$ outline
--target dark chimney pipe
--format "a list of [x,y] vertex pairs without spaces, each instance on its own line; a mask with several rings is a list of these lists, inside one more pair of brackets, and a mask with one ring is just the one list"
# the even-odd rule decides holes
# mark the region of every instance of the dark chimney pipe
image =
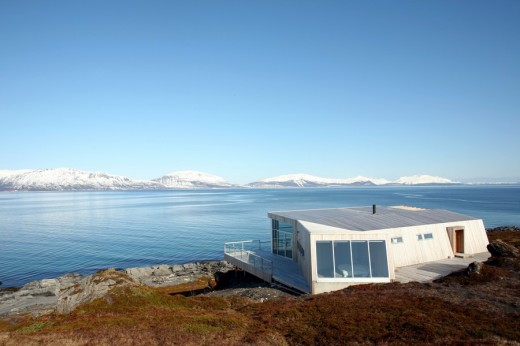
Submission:
[[373,203],[372,208],[373,214],[376,214],[376,205],[374,204]]

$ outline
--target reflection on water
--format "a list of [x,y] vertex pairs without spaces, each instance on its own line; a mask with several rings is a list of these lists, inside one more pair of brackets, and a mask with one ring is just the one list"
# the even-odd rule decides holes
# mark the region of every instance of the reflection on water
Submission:
[[208,259],[222,259],[224,242],[249,239],[269,240],[270,228],[267,211],[313,208],[342,207],[377,204],[382,205],[411,205],[419,207],[448,209],[484,219],[487,227],[510,224],[520,225],[520,186],[497,186],[493,187],[369,187],[301,189],[245,189],[190,191],[144,191],[0,193],[0,281],[4,282],[3,287],[22,284],[37,279],[56,276],[69,272],[91,273],[102,268],[142,266],[163,263],[180,263]]

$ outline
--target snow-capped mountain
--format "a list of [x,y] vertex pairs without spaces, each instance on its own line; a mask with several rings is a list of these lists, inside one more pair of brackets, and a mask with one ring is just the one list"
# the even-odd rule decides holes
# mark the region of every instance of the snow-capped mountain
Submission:
[[[149,181],[145,180],[133,180],[126,177],[99,172],[90,172],[67,168],[57,168],[55,169],[18,170],[0,170],[0,191],[59,191],[100,190],[145,190],[168,189],[199,189],[240,187],[230,183],[221,177],[198,171],[177,171]],[[392,185],[424,185],[447,184],[459,184],[449,179],[427,175],[421,175],[405,176],[393,181],[382,178],[374,178],[362,176],[342,179],[323,178],[307,174],[289,174],[255,181],[245,186],[255,188],[308,187],[361,186]]]
[[31,172],[33,170],[29,170],[27,169],[25,170],[0,170],[0,179],[15,175]]
[[323,178],[314,176],[307,174],[288,174],[260,180],[255,182],[249,183],[248,186],[253,187],[265,187],[269,188],[280,187],[309,187],[324,186],[329,185],[333,183],[333,179]]
[[413,175],[411,176],[407,176],[401,177],[394,182],[393,183],[401,185],[409,185],[442,184],[455,184],[457,183],[449,179],[435,176],[425,175]]
[[348,178],[343,180],[350,185],[385,185],[390,183],[392,182],[384,178],[376,178],[361,176],[356,176],[358,177]]
[[197,171],[176,171],[152,180],[163,185],[167,188],[183,189],[204,188],[226,188],[233,187],[236,186],[226,181],[224,178],[206,173]]
[[278,187],[309,187],[332,186],[366,186],[381,185],[389,183],[391,182],[387,180],[360,176],[346,179],[338,179],[324,178],[306,174],[291,174],[287,175],[283,175],[270,178],[264,179],[248,184],[249,187],[275,188]]
[[364,186],[387,185],[419,185],[442,184],[454,184],[455,182],[445,178],[426,175],[418,175],[402,177],[395,181],[391,181],[383,178],[375,178],[359,176],[353,178],[337,179],[325,178],[304,174],[288,174],[260,180],[248,184],[249,187],[266,188],[291,187],[316,187],[339,186]]
[[0,190],[31,191],[53,191],[76,190],[130,190],[153,189],[160,189],[165,187],[155,182],[134,180],[121,176],[112,175],[101,172],[89,172],[68,168],[57,168],[55,169],[19,170],[6,170],[0,171]]

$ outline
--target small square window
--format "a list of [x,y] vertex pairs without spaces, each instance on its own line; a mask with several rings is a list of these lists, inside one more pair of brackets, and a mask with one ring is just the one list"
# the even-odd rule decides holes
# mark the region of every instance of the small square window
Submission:
[[423,240],[423,235],[421,234],[417,234],[417,240]]
[[425,240],[428,239],[433,239],[433,234],[431,233],[426,233],[428,234],[424,234],[423,236]]
[[401,237],[394,237],[392,238],[391,239],[391,243],[394,244],[403,243],[403,238]]

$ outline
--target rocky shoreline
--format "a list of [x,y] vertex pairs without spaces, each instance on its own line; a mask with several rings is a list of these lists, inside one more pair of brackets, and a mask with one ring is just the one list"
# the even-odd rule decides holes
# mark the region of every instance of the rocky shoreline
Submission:
[[[21,306],[0,317],[0,345],[115,345],[206,344],[219,345],[268,344],[285,345],[344,344],[346,339],[356,344],[441,344],[516,345],[520,339],[518,324],[520,317],[520,232],[516,231],[488,232],[490,258],[484,262],[473,262],[469,266],[430,283],[400,283],[357,285],[343,290],[307,297],[287,298],[267,284],[235,270],[225,262],[205,262],[179,266],[156,266],[123,270],[104,270],[87,277],[71,274],[56,279],[33,282],[17,290],[0,294],[0,308],[12,303],[8,298],[32,300],[33,315],[42,317],[30,318],[30,308]],[[198,296],[185,298],[178,294],[189,295],[191,290],[213,284],[211,276],[220,288]],[[34,306],[37,298],[52,300],[53,304]],[[196,277],[204,272],[209,275]]]
[[500,227],[490,228],[486,229],[487,232],[520,232],[520,227],[514,226],[498,226]]
[[194,263],[167,265],[161,265],[120,270],[110,269],[87,276],[72,273],[56,278],[33,281],[19,288],[8,288],[0,290],[0,316],[29,313],[35,316],[47,315],[54,312],[65,313],[72,311],[76,306],[93,300],[106,294],[112,287],[119,286],[146,285],[152,287],[163,287],[180,285],[190,283],[203,278],[214,280],[217,273],[223,274],[235,268],[224,261],[204,261]]
[[[233,295],[245,297],[259,302],[292,296],[288,293],[273,288],[268,284],[248,274],[243,273],[237,274],[234,267],[225,261],[202,261],[193,263],[129,268],[120,270],[110,269],[86,276],[79,274],[71,273],[52,279],[44,279],[31,282],[19,288],[8,288],[0,289],[0,317],[29,314],[39,316],[55,313],[68,313],[78,306],[103,296],[111,289],[115,287],[144,285],[158,288],[180,287],[175,293],[199,293],[203,291],[209,295],[224,296]],[[516,226],[502,226],[488,229],[488,233],[520,232],[520,228]],[[220,286],[215,290],[218,281]]]

